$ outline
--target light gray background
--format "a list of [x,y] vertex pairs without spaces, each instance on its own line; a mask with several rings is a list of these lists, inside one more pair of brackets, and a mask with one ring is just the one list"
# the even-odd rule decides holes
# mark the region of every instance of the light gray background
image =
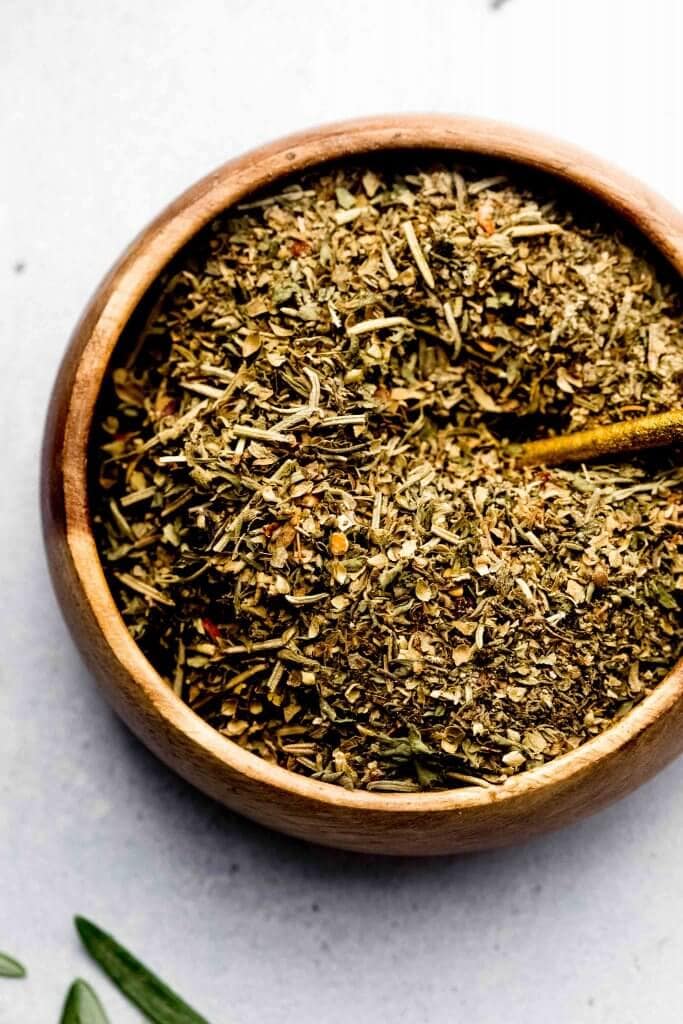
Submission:
[[140,952],[215,1024],[374,1022],[509,1024],[680,1021],[683,998],[683,760],[630,798],[586,823],[512,851],[432,861],[382,860],[320,850],[276,836],[223,811],[170,774],[130,736],[105,705],[79,661],[53,599],[42,552],[37,505],[39,443],[49,390],[70,329],[102,273],[135,232],[178,192],[223,160],[269,138],[322,121],[377,111],[438,110],[487,114],[558,134],[611,158],[683,206],[683,18],[679,1],[508,0],[497,8],[486,0],[265,3],[95,0],[3,0],[0,4],[0,461],[0,946],[19,955],[31,968],[27,982],[0,982],[1,1024],[56,1024],[64,991],[76,973],[95,981],[115,1024],[140,1020],[81,953],[69,920],[74,912],[88,914]]

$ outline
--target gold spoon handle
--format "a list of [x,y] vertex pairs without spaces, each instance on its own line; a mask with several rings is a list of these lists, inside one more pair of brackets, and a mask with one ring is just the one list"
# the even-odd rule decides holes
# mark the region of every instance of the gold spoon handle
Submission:
[[683,410],[673,410],[667,412],[620,422],[570,434],[552,437],[524,444],[516,458],[517,464],[526,466],[549,465],[586,460],[683,443]]

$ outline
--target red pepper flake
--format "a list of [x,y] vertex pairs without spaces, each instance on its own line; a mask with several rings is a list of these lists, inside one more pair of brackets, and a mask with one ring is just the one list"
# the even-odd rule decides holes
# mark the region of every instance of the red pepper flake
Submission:
[[219,643],[222,638],[219,627],[209,618],[203,618],[201,621],[205,632],[214,643]]
[[340,557],[348,552],[349,544],[347,537],[342,532],[334,532],[330,535],[329,542],[329,549],[331,553],[335,558]]
[[477,210],[477,222],[480,228],[489,236],[495,232],[495,224],[493,218],[494,213],[492,204],[488,202],[484,202]]
[[303,240],[297,239],[292,241],[290,249],[292,256],[297,257],[305,254],[310,249],[309,243]]

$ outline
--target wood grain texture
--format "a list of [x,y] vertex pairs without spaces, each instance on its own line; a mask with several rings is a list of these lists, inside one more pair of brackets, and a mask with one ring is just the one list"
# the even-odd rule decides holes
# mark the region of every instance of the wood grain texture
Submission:
[[385,794],[353,792],[305,778],[266,763],[220,735],[177,698],[140,651],[127,630],[109,591],[91,531],[87,490],[87,447],[94,407],[111,352],[145,291],[174,254],[218,213],[259,188],[323,161],[368,152],[425,149],[472,153],[514,160],[572,183],[606,203],[648,237],[679,273],[683,274],[683,216],[641,184],[603,162],[563,143],[493,122],[460,117],[415,115],[378,117],[323,127],[270,144],[228,163],[181,195],[132,243],[98,289],[75,330],[55,385],[45,431],[42,486],[44,536],[56,592],[73,636],[113,706],[137,736],[168,765],[207,794],[259,822],[310,841],[366,852],[426,855],[475,850],[514,843],[583,817],[629,792],[683,751],[683,661],[625,718],[579,749],[490,790],[475,787],[434,794]]
[[620,421],[585,430],[552,436],[539,440],[526,442],[515,456],[516,464],[522,466],[559,465],[565,462],[581,462],[597,458],[609,458],[629,453],[683,444],[683,409],[674,409],[657,414]]

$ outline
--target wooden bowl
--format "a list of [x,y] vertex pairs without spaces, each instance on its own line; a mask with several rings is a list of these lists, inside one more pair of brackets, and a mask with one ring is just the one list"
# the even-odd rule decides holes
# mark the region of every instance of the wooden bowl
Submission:
[[636,226],[677,270],[683,274],[683,217],[644,186],[601,161],[563,143],[493,122],[446,116],[388,116],[336,124],[285,138],[227,163],[174,201],[131,245],[99,287],[75,330],[54,388],[45,435],[42,486],[44,533],[55,588],[74,638],[115,709],[143,742],[184,778],[224,804],[268,826],[311,841],[355,850],[391,854],[441,854],[510,844],[563,825],[599,809],[642,783],[683,750],[683,661],[626,717],[575,751],[513,778],[494,790],[472,787],[430,794],[385,794],[352,791],[306,778],[267,763],[219,734],[178,699],[144,656],[126,628],[109,591],[91,528],[87,484],[87,450],[94,408],[113,348],[145,292],[174,254],[212,218],[253,191],[325,160],[378,151],[437,150],[502,158],[548,172],[598,198]]

